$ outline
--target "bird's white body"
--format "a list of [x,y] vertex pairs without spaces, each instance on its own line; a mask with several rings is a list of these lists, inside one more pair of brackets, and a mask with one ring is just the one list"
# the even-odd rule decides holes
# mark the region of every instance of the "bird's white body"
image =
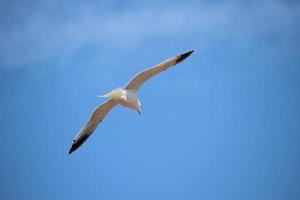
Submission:
[[99,96],[102,97],[109,97],[113,99],[117,103],[124,106],[135,110],[141,114],[141,107],[140,109],[141,104],[137,96],[135,91],[129,89],[125,89],[118,87],[120,88],[118,88],[103,96]]

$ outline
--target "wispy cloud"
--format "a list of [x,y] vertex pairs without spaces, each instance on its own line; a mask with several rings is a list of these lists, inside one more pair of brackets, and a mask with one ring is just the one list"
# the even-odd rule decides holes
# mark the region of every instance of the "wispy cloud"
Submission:
[[[89,44],[95,44],[107,48],[130,48],[134,49],[146,43],[148,39],[154,36],[158,36],[163,38],[188,36],[188,38],[204,45],[211,40],[226,40],[255,41],[260,40],[265,42],[272,40],[284,43],[290,40],[294,40],[299,33],[300,5],[296,3],[291,5],[277,1],[265,1],[250,4],[229,2],[207,4],[195,3],[183,3],[175,2],[167,5],[151,4],[129,6],[125,8],[115,8],[113,4],[106,4],[105,6],[90,2],[75,4],[67,3],[62,6],[55,1],[28,6],[22,3],[9,5],[6,14],[2,14],[0,33],[0,69],[30,65],[34,63],[51,59],[62,59],[67,56],[71,56],[82,46]],[[16,19],[10,24],[9,19]]]

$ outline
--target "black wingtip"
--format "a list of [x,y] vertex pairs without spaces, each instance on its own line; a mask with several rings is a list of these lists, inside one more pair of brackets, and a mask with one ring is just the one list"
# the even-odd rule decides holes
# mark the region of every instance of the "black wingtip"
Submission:
[[76,141],[74,140],[68,154],[70,155],[71,153],[75,151],[78,147],[77,146],[79,145],[76,145]]
[[82,136],[74,140],[71,147],[69,151],[69,155],[77,149],[86,141],[89,136],[90,135],[84,135],[86,136]]
[[73,148],[73,144],[69,152],[69,156],[74,150],[75,152],[75,148]]
[[182,61],[192,54],[194,51],[195,50],[191,50],[191,51],[185,53],[178,56],[178,60],[177,58],[176,63],[178,63]]
[[68,154],[70,155],[70,154],[76,150],[75,145],[74,147],[74,143],[73,143],[70,149]]

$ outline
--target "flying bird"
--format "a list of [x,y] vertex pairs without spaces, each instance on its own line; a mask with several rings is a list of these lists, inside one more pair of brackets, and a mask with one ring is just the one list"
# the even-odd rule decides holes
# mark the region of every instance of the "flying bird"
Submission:
[[172,57],[166,60],[161,63],[154,66],[138,73],[123,87],[116,88],[116,89],[102,96],[97,97],[105,97],[110,98],[106,102],[96,107],[89,119],[76,136],[69,151],[69,155],[73,152],[83,144],[94,131],[98,125],[115,105],[119,104],[123,106],[127,107],[136,111],[141,115],[141,104],[137,96],[137,92],[143,83],[152,77],[169,68],[177,64],[185,59],[193,53],[193,51],[189,51],[180,55]]

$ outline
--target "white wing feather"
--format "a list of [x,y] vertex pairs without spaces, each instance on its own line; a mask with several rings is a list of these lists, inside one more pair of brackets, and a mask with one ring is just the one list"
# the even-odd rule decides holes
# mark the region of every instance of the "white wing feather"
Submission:
[[129,89],[135,91],[137,91],[145,81],[156,75],[161,72],[173,66],[187,58],[189,55],[193,53],[193,51],[189,51],[189,52],[182,54],[181,55],[172,57],[166,60],[161,63],[136,74],[125,86],[124,89]]
[[109,100],[95,108],[94,112],[92,114],[89,119],[76,136],[74,140],[73,141],[69,154],[76,150],[79,146],[81,146],[94,131],[98,125],[104,118],[113,107],[117,104],[113,99],[109,99]]

